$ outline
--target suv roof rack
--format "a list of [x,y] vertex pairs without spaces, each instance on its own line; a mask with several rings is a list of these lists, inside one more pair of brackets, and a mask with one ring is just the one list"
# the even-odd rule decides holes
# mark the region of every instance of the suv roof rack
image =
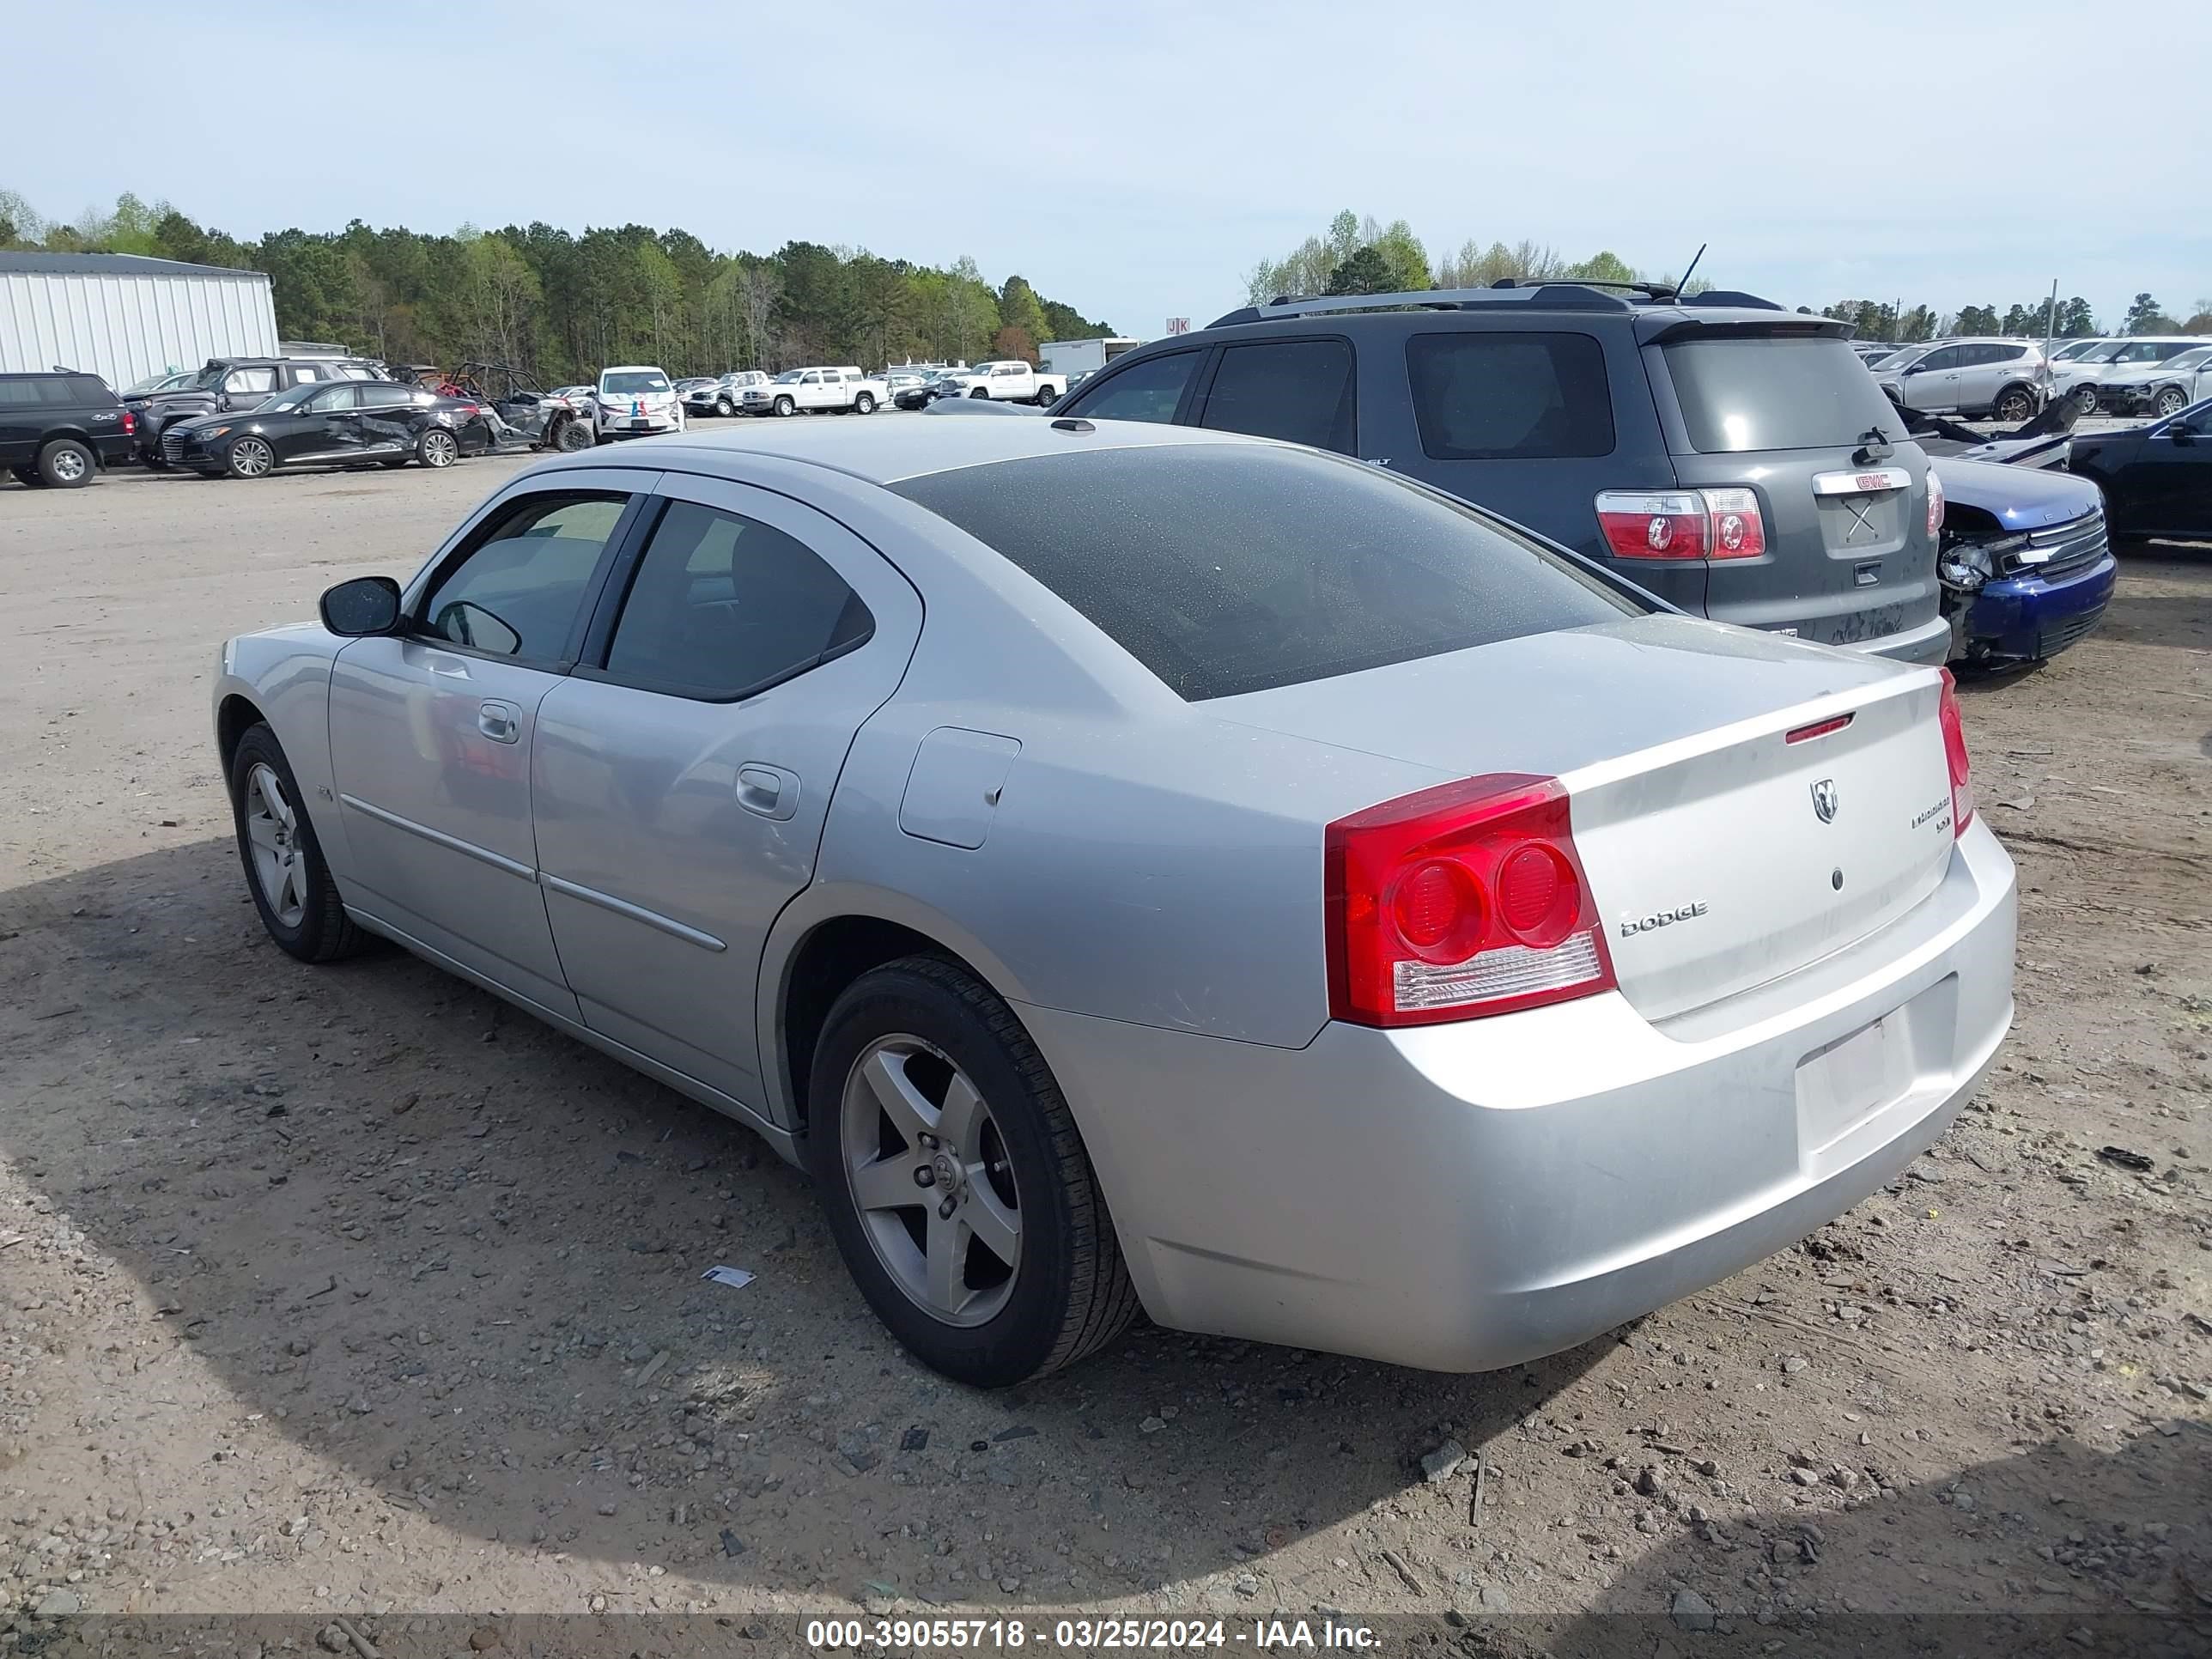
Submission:
[[[1525,283],[1508,276],[1488,287],[1331,296],[1282,296],[1261,305],[1244,307],[1215,319],[1209,328],[1245,325],[1275,319],[1359,311],[1413,308],[1454,310],[1504,304],[1522,304],[1534,308],[1628,313],[1640,305],[1669,304],[1781,310],[1785,308],[1769,300],[1738,291],[1712,289],[1686,297],[1667,284],[1568,278]],[[1606,289],[1626,289],[1633,298],[1624,298]]]

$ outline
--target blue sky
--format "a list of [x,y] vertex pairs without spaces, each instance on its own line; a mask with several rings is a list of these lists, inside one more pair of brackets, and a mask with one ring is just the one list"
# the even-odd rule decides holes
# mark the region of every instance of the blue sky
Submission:
[[[13,132],[51,135],[0,157],[0,184],[62,218],[129,188],[239,235],[363,220],[425,229],[515,222],[681,224],[717,247],[766,250],[799,238],[939,264],[970,254],[994,282],[1018,270],[1044,293],[1140,336],[1243,302],[1244,272],[1321,228],[1340,207],[1410,222],[1434,255],[1468,239],[1547,241],[1573,258],[1607,246],[1639,268],[1678,270],[1701,241],[1711,244],[1699,274],[1797,305],[1859,296],[1956,307],[2081,293],[2110,325],[2140,289],[2179,315],[2212,291],[2212,3],[2146,0],[2106,15],[2073,3],[1760,4],[1391,5],[1086,5],[548,3],[293,3],[14,11],[1,70]],[[107,20],[89,54],[84,22]],[[359,103],[314,90],[358,87]]]

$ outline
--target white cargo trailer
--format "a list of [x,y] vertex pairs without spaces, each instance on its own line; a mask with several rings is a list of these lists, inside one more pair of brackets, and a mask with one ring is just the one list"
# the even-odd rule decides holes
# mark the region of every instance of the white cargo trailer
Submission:
[[30,371],[60,367],[99,374],[118,391],[149,375],[198,366],[214,356],[271,356],[277,350],[277,334],[270,278],[265,273],[127,255],[0,252],[0,371]]
[[1102,368],[1108,362],[1144,343],[1132,337],[1113,337],[1060,342],[1045,342],[1039,349],[1042,367],[1054,373],[1066,376]]

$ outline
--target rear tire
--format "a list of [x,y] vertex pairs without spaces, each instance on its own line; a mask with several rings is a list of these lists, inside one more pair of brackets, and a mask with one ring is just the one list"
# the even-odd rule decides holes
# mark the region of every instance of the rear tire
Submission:
[[97,470],[96,459],[89,447],[75,439],[58,439],[47,444],[39,452],[34,466],[42,483],[50,487],[74,489],[90,483]]
[[451,466],[459,459],[459,445],[455,436],[443,428],[433,427],[423,433],[418,442],[416,458],[427,468],[440,470]]
[[[832,1232],[863,1295],[890,1333],[932,1369],[975,1387],[1001,1388],[1070,1365],[1112,1341],[1140,1310],[1094,1172],[1065,1099],[1043,1059],[1007,1004],[964,969],[940,957],[917,955],[870,971],[846,988],[829,1013],[810,1070],[808,1154]],[[953,1090],[964,1080],[972,1108],[956,1113]],[[1013,1240],[1010,1267],[991,1240]],[[876,1109],[888,1086],[900,1112]],[[927,1126],[947,1130],[942,1141],[927,1139]],[[932,1271],[948,1258],[954,1266],[943,1278]],[[864,1209],[857,1188],[876,1200]]]
[[857,394],[853,407],[855,413],[864,416],[871,415],[876,408],[876,401],[871,392],[862,392]]
[[247,729],[233,757],[229,781],[237,843],[250,894],[272,940],[298,960],[317,963],[334,961],[361,951],[369,937],[349,919],[323,857],[289,763],[271,728],[264,721]]
[[1995,419],[2006,423],[2016,423],[2027,421],[2033,415],[2035,409],[2034,397],[2027,388],[2016,386],[2005,388],[1999,395],[1993,407],[1992,413]]

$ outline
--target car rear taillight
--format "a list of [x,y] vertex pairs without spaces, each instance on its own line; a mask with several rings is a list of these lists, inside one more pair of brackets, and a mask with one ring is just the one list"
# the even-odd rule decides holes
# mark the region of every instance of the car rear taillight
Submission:
[[135,414],[126,408],[121,413],[121,431],[125,436],[135,435],[137,419]]
[[1946,513],[1946,498],[1939,474],[1931,465],[1926,472],[1927,496],[1927,531],[1931,542],[1939,539]]
[[1951,790],[1954,836],[1962,835],[1972,821],[1976,809],[1970,762],[1964,732],[1961,712],[1951,671],[1942,668],[1939,716]]
[[1595,508],[1608,549],[1617,557],[1643,559],[1724,559],[1757,557],[1765,551],[1763,520],[1754,491],[1745,487],[1708,489],[1603,492],[1595,498]]
[[1376,1027],[1410,1026],[1498,1014],[1611,990],[1617,983],[1592,896],[1571,838],[1568,796],[1556,779],[1522,775],[1492,775],[1434,787],[1364,810],[1330,823],[1324,837],[1327,951],[1332,1018]]

